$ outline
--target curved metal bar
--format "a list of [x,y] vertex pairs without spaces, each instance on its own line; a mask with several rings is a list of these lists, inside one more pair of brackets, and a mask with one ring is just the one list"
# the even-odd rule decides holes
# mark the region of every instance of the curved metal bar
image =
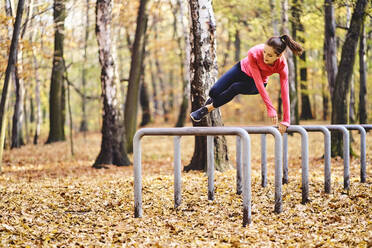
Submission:
[[182,200],[181,195],[181,145],[180,147],[181,136],[175,136],[174,139],[174,205],[176,209],[180,205]]
[[349,138],[349,133],[347,129],[342,125],[326,125],[326,127],[330,130],[334,130],[339,131],[343,133],[343,147],[344,167],[344,189],[348,189],[350,185],[350,171],[349,173],[350,157]]
[[366,130],[360,125],[342,125],[344,126],[349,130],[358,130],[360,133],[360,161],[361,165],[360,174],[361,182],[364,183],[366,182]]
[[[275,203],[274,212],[278,213],[282,212],[282,192],[281,194],[282,185],[281,181],[282,175],[282,137],[279,131],[275,127],[267,126],[262,127],[241,127],[245,130],[250,134],[272,134],[275,139]],[[266,163],[260,163],[264,167],[262,171],[262,182],[267,181],[267,174]],[[240,171],[238,163],[237,166],[237,178],[239,178]],[[239,185],[237,183],[237,188]],[[239,193],[239,187],[238,191]]]
[[288,182],[288,135],[289,134],[285,133],[283,135],[283,175],[282,182],[283,184],[287,184]]
[[368,131],[372,130],[372,124],[361,124],[361,126],[367,131],[365,132],[370,132]]
[[308,135],[306,131],[303,127],[295,125],[292,125],[287,128],[287,133],[290,133],[297,132],[301,134],[301,149],[302,169],[302,204],[308,203],[309,199],[309,185],[308,176],[309,172],[308,163]]
[[146,135],[157,136],[183,136],[188,135],[197,136],[220,135],[238,135],[241,139],[243,147],[243,190],[243,227],[252,222],[251,211],[251,167],[250,160],[251,156],[250,151],[250,138],[248,133],[241,128],[233,127],[186,127],[182,128],[144,128],[137,131],[133,140],[133,147],[134,153],[133,157],[134,169],[134,217],[142,217],[142,176],[141,169],[142,171],[141,158],[141,138]]
[[212,136],[207,136],[207,164],[208,184],[208,200],[214,200],[214,169],[215,171],[214,164],[214,137]]
[[319,131],[323,133],[324,135],[324,187],[325,193],[331,193],[331,137],[330,132],[326,127],[318,125],[302,125],[302,126],[306,131],[311,132],[315,132]]
[[261,134],[261,185],[262,187],[266,187],[267,185],[267,162],[266,145],[266,134]]

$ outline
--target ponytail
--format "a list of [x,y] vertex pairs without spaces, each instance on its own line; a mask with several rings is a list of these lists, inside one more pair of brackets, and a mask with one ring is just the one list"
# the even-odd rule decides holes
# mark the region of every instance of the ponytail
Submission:
[[300,56],[302,54],[303,50],[302,46],[291,38],[289,35],[284,35],[277,37],[279,36],[269,38],[266,44],[272,47],[275,51],[277,55],[280,55],[288,46],[292,52],[296,55]]
[[295,55],[299,56],[303,53],[303,49],[301,45],[292,39],[290,36],[286,35],[282,35],[280,38],[282,42],[283,40],[287,46],[288,46]]

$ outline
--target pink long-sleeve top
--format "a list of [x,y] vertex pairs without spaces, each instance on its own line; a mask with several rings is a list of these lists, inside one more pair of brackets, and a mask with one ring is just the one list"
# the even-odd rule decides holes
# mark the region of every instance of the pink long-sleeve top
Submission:
[[277,115],[276,111],[264,86],[264,83],[267,83],[268,77],[269,76],[277,72],[280,76],[281,94],[283,106],[283,118],[281,124],[288,126],[290,125],[289,91],[288,86],[288,68],[286,60],[284,55],[277,59],[273,65],[269,65],[264,62],[263,56],[264,44],[260,44],[251,48],[248,52],[248,56],[241,60],[241,70],[254,79],[255,84],[267,108],[268,116],[272,117]]

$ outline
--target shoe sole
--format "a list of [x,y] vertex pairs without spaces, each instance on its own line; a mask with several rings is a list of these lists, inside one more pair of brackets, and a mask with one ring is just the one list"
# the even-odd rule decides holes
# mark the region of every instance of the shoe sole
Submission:
[[190,118],[195,122],[200,122],[202,120],[197,120],[193,118],[191,114],[190,113]]

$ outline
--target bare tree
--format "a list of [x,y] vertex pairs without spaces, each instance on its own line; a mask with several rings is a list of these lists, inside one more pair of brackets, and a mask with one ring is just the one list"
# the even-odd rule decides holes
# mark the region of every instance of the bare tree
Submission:
[[359,66],[360,80],[359,101],[359,124],[363,124],[367,123],[368,119],[367,112],[367,73],[366,52],[366,38],[365,29],[365,25],[363,22],[360,36],[359,51]]
[[120,123],[121,122],[120,113],[121,113],[117,97],[118,92],[114,77],[115,66],[112,54],[111,26],[112,18],[112,5],[111,0],[97,0],[96,5],[96,33],[99,50],[99,60],[102,68],[101,73],[102,101],[103,99],[103,120],[102,133],[101,150],[93,166],[95,168],[101,168],[106,164],[112,164],[121,166],[130,164],[126,151],[124,131]]
[[135,38],[133,45],[131,59],[131,64],[128,87],[126,100],[124,114],[124,119],[126,135],[126,140],[127,150],[129,153],[133,152],[133,138],[137,128],[137,120],[138,104],[140,92],[140,82],[141,66],[143,57],[142,54],[144,50],[143,48],[143,44],[145,40],[145,36],[148,18],[146,12],[146,6],[149,0],[141,0],[139,10],[138,8],[137,24]]
[[[338,71],[335,82],[332,98],[332,124],[343,124],[347,123],[347,92],[349,91],[350,83],[352,77],[357,45],[365,13],[365,10],[368,3],[367,0],[358,0],[355,6],[351,20],[350,26],[347,32],[345,41],[342,48],[341,59],[338,67]],[[342,136],[338,133],[333,135],[332,136],[332,155],[338,155],[342,156],[343,153],[342,148]]]
[[[178,17],[181,27],[182,31],[182,35],[178,37],[177,41],[180,48],[180,60],[181,62],[180,67],[180,71],[182,82],[183,87],[182,98],[182,102],[180,108],[177,122],[175,127],[180,127],[184,126],[186,119],[186,115],[189,104],[190,90],[190,80],[189,75],[190,67],[189,62],[190,64],[190,42],[189,33],[186,26],[187,26],[184,21],[184,16],[187,9],[184,5],[183,0],[176,0],[179,8],[179,13]],[[182,42],[184,45],[182,47]],[[184,47],[184,49],[181,48]],[[183,41],[182,40],[183,37]]]
[[50,143],[65,140],[64,123],[65,118],[64,115],[64,105],[65,101],[64,96],[64,76],[65,66],[63,62],[64,60],[63,55],[64,57],[64,22],[66,17],[65,0],[54,0],[53,10],[54,10],[55,35],[54,38],[54,48],[53,65],[52,70],[49,103],[50,110],[49,114],[50,118],[50,128],[47,143]]
[[8,98],[9,84],[11,73],[14,69],[16,59],[17,55],[17,49],[19,38],[21,24],[24,7],[24,0],[18,0],[18,4],[16,17],[14,25],[12,38],[9,55],[8,63],[7,68],[5,73],[5,77],[3,86],[1,99],[0,106],[0,160],[0,170],[1,168],[2,158],[3,152],[5,133],[6,110]]
[[[217,77],[217,67],[216,44],[215,35],[216,29],[216,25],[213,12],[211,0],[190,0],[191,22],[191,34],[190,38],[191,42],[190,80],[191,84],[191,96],[192,112],[198,109],[205,103],[207,96],[207,92],[215,81]],[[192,170],[205,170],[206,166],[207,156],[206,137],[195,137],[195,142],[194,153],[189,165],[184,168],[185,171]],[[227,148],[225,137],[214,137],[215,149],[215,161],[217,170],[223,170],[229,167],[228,163]],[[210,116],[197,123],[193,123],[194,126],[222,126],[221,114],[218,109],[211,112]]]

